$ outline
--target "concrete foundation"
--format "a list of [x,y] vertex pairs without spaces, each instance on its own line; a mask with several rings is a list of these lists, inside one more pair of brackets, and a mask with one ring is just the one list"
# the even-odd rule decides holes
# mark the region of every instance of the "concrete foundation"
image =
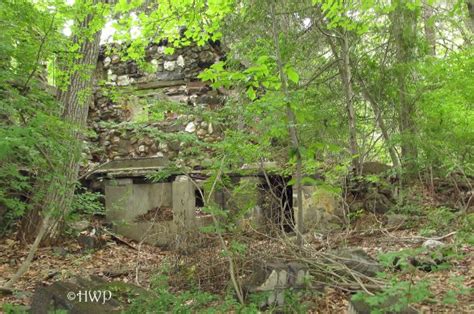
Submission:
[[[204,205],[206,199],[210,200],[211,205],[215,205],[229,212],[229,217],[238,217],[236,222],[244,228],[249,227],[264,232],[278,229],[292,232],[298,217],[297,200],[296,192],[286,183],[288,179],[275,175],[265,177],[260,175],[230,176],[232,183],[225,189],[216,189],[210,197],[203,186],[202,174],[196,175],[201,178],[194,181],[186,175],[177,175],[168,182],[152,183],[146,179],[146,173],[152,171],[160,171],[168,162],[160,158],[113,161],[95,172],[104,179],[107,220],[113,223],[115,232],[137,241],[143,241],[150,244],[172,245],[174,241],[183,239],[184,234],[187,238],[202,227],[212,223],[212,217],[198,210]],[[334,197],[328,192],[313,186],[303,186],[303,204],[305,232],[317,229],[321,219],[334,212],[336,205]]]
[[[106,180],[105,185],[106,213],[108,221],[113,222],[114,226],[114,231],[127,237],[137,241],[143,241],[150,244],[157,245],[168,245],[172,244],[179,232],[194,230],[198,227],[206,224],[209,221],[195,216],[195,200],[194,187],[190,179],[185,176],[177,176],[174,182],[158,183],[134,183],[133,178]],[[138,217],[147,214],[150,210],[155,209],[159,210],[162,208],[172,208],[173,218],[171,221],[136,221]]]

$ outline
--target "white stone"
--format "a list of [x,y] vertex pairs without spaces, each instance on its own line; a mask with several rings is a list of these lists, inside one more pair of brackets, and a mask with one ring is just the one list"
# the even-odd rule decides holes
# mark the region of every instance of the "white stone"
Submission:
[[111,61],[113,64],[118,63],[120,61],[120,57],[117,55],[113,55]]
[[428,249],[436,249],[436,248],[444,246],[444,243],[440,241],[431,239],[429,239],[425,241],[422,246]]
[[212,123],[209,123],[208,128],[208,133],[211,134],[213,133],[213,128]]
[[183,68],[185,64],[185,63],[184,59],[182,55],[179,55],[176,61],[176,63],[179,67]]
[[115,74],[111,74],[113,75],[108,76],[108,80],[112,82],[115,82],[117,79],[117,75]]
[[158,70],[158,60],[154,59],[151,60],[152,67],[154,72],[157,72]]
[[154,155],[157,157],[164,157],[164,154],[162,152],[158,152]]
[[144,145],[140,145],[138,149],[139,153],[140,151],[141,153],[146,151],[146,147]]
[[196,105],[198,97],[197,95],[192,95],[189,97],[189,101],[194,105]]
[[125,86],[130,84],[130,80],[128,76],[126,75],[122,75],[117,77],[117,85],[121,86]]
[[159,149],[164,151],[167,150],[168,150],[168,146],[167,143],[159,143],[158,147]]
[[190,180],[188,176],[184,175],[179,175],[178,177],[177,175],[174,181],[177,182],[189,182]]
[[164,46],[159,46],[157,49],[157,53],[162,54],[164,54],[165,48]]
[[185,130],[186,132],[191,133],[195,132],[196,128],[196,124],[195,126],[194,122],[190,122],[186,125]]
[[105,68],[107,68],[111,63],[111,59],[110,57],[106,57],[104,60],[104,64],[103,62]]
[[282,288],[286,287],[287,279],[288,275],[286,271],[284,270],[280,270],[274,269],[267,278],[263,284],[256,288],[256,291],[272,291],[276,289],[274,288]]
[[164,64],[164,69],[167,71],[174,71],[176,67],[176,61],[165,61]]

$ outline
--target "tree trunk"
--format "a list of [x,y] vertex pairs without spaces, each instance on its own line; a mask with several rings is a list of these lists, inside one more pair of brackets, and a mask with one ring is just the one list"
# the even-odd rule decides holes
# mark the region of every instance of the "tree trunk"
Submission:
[[283,61],[281,55],[278,35],[279,33],[276,26],[276,21],[274,4],[272,1],[271,6],[272,30],[277,64],[283,92],[285,97],[286,109],[286,114],[288,121],[288,129],[291,143],[291,147],[296,157],[295,187],[297,195],[297,216],[296,218],[297,222],[296,226],[297,240],[297,244],[301,247],[303,244],[304,223],[303,218],[303,206],[302,177],[302,158],[299,145],[299,141],[296,127],[297,123],[295,114],[290,104],[289,100],[288,79],[283,70]]
[[433,8],[429,5],[425,3],[423,5],[423,16],[424,30],[426,42],[428,46],[427,50],[428,54],[434,56],[436,53],[436,37],[435,24],[433,20],[432,21],[433,13]]
[[[26,218],[27,221],[22,223],[23,228],[19,230],[17,237],[24,242],[29,243],[39,236],[43,227],[47,230],[43,232],[46,237],[43,242],[47,243],[54,242],[60,233],[61,219],[70,207],[76,184],[81,156],[82,144],[82,132],[86,124],[89,105],[92,96],[93,80],[93,75],[97,62],[99,53],[101,32],[99,29],[91,38],[75,36],[73,42],[80,44],[79,56],[74,65],[75,70],[70,74],[68,90],[59,93],[58,98],[64,107],[62,115],[63,120],[72,126],[71,135],[75,143],[64,143],[71,146],[70,153],[59,166],[53,179],[49,179],[39,186],[40,201]],[[90,13],[81,23],[80,31],[88,31],[94,16]],[[48,219],[51,215],[56,219]]]
[[401,136],[401,155],[408,178],[412,177],[415,174],[417,153],[416,138],[415,115],[415,104],[409,92],[409,85],[411,70],[411,63],[415,60],[416,38],[417,12],[408,9],[403,0],[398,0],[396,9],[393,16],[392,23],[393,30],[397,52],[397,63],[398,71],[397,75],[399,106],[399,129]]
[[374,113],[376,122],[380,130],[382,135],[394,167],[396,168],[398,173],[401,174],[401,167],[397,152],[392,144],[390,144],[390,137],[382,115],[382,112],[379,107],[376,101],[372,96],[365,85],[363,80],[359,75],[359,80],[361,87],[362,94],[366,100],[371,106]]
[[349,135],[349,147],[351,155],[352,166],[356,174],[361,174],[360,155],[357,139],[356,117],[354,105],[353,101],[354,97],[352,77],[352,72],[350,64],[349,39],[347,31],[341,29],[339,36],[340,49],[341,53],[339,54],[335,41],[331,36],[326,34],[326,38],[337,61],[339,73],[344,91],[344,96],[346,104],[346,110],[348,115]]
[[353,104],[354,96],[352,85],[352,73],[350,65],[350,57],[348,37],[347,31],[345,31],[341,40],[341,52],[340,73],[342,78],[348,116],[349,132],[349,138],[350,150],[352,157],[352,162],[355,173],[360,175],[361,173],[359,150],[357,139],[356,118],[354,106]]
[[466,3],[468,11],[468,16],[469,14],[467,21],[468,28],[470,29],[472,35],[473,33],[474,35],[474,0],[466,0]]

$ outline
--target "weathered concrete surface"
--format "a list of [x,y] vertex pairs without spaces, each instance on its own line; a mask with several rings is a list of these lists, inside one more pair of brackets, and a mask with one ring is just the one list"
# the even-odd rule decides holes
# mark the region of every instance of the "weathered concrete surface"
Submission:
[[135,219],[139,216],[147,213],[150,209],[164,207],[172,207],[172,183],[166,183],[134,184],[132,179],[116,179],[107,181],[105,187],[106,209],[107,220],[114,223],[114,231],[134,240],[156,245],[168,245],[173,239],[177,229],[174,223],[167,221],[145,222],[135,222]]
[[107,181],[105,185],[105,193],[107,217],[108,221],[121,222],[131,222],[138,216],[146,213],[153,208],[167,206],[172,206],[171,183],[167,183],[133,184],[133,179],[117,179]]
[[133,179],[117,179],[112,181],[105,181],[105,204],[108,221],[132,221],[133,218],[139,215],[129,211],[132,207],[133,197]]
[[176,224],[171,221],[161,221],[159,222],[138,222],[118,223],[114,225],[114,231],[118,233],[136,241],[142,241],[148,244],[167,247],[171,245],[175,241],[178,230]]
[[191,180],[186,176],[178,176],[172,184],[172,206],[174,215],[173,222],[177,225],[179,229],[184,229],[188,230],[195,229],[195,204],[196,200],[195,193],[195,187]]
[[[335,196],[331,193],[323,189],[312,186],[302,186],[303,194],[303,214],[304,232],[312,230],[317,230],[320,228],[320,224],[328,219],[332,215],[336,214],[337,204]],[[297,226],[299,223],[298,219],[297,196],[296,190],[294,188],[293,193],[294,215]]]

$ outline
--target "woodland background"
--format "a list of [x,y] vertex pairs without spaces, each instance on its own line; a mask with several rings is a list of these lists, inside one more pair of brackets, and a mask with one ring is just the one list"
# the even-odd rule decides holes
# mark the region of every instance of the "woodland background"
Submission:
[[[84,264],[99,268],[115,258],[134,265],[147,264],[150,270],[134,282],[148,290],[136,302],[130,297],[128,311],[200,311],[257,311],[259,303],[245,294],[241,280],[250,272],[245,262],[279,255],[310,263],[313,281],[309,285],[325,282],[330,288],[321,292],[313,287],[289,295],[285,311],[338,312],[354,294],[380,312],[389,308],[399,311],[411,306],[419,310],[472,311],[472,250],[474,146],[474,0],[426,0],[348,1],[328,0],[294,1],[183,0],[177,1],[122,0],[114,1],[88,0],[5,0],[0,3],[0,230],[2,250],[0,286],[6,294],[4,312],[18,310],[30,302],[33,281],[55,282],[77,272],[70,259],[84,258]],[[206,157],[205,168],[211,171],[210,184],[225,185],[225,172],[238,172],[242,165],[275,161],[281,174],[292,176],[290,183],[301,201],[302,184],[314,185],[331,193],[338,202],[338,227],[330,231],[312,230],[304,235],[300,228],[291,236],[278,234],[262,238],[237,225],[231,216],[208,203],[207,210],[218,218],[213,230],[203,233],[198,253],[167,252],[145,245],[130,253],[120,246],[89,252],[57,253],[58,248],[74,248],[78,233],[73,224],[103,210],[102,196],[81,186],[80,178],[90,165],[84,153],[90,144],[86,139],[94,132],[87,124],[89,105],[97,87],[106,84],[94,77],[102,44],[114,41],[125,46],[119,58],[134,61],[141,69],[150,70],[144,53],[150,44],[166,41],[165,54],[190,45],[219,47],[219,59],[198,75],[200,79],[226,96],[226,102],[214,111],[177,103],[150,103],[150,120],[162,119],[167,111],[202,116],[204,120],[222,126],[223,138],[211,144],[183,133],[182,137],[199,153],[200,147],[211,147],[213,153]],[[386,268],[375,280],[329,268],[327,249],[361,245]],[[379,214],[364,204],[357,207],[349,201],[353,190],[373,186],[390,190],[391,203]],[[420,270],[420,254],[435,260],[438,253],[443,259],[428,272]],[[68,268],[68,274],[49,276],[34,269],[43,263],[58,273]],[[431,239],[445,243],[430,252],[418,242]],[[395,214],[404,219],[395,228],[386,221]],[[127,273],[116,277],[130,281],[136,275]],[[387,305],[390,294],[399,296],[399,301]],[[185,163],[176,166],[184,172],[191,170]]]

